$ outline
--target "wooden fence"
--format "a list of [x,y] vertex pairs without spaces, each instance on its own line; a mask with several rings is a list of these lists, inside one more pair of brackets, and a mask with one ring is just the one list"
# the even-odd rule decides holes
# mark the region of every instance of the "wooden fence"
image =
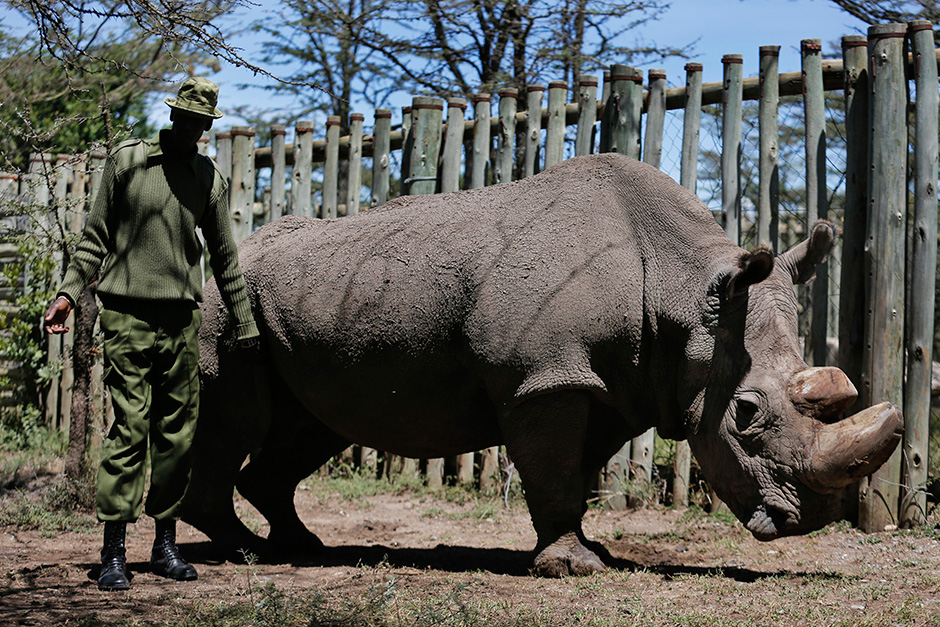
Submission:
[[[803,39],[800,71],[778,73],[778,46],[760,47],[760,76],[744,79],[742,55],[723,56],[724,81],[702,84],[702,64],[686,64],[685,87],[667,88],[665,71],[650,69],[645,90],[640,70],[616,64],[600,78],[585,76],[572,91],[562,81],[530,86],[523,94],[513,88],[447,100],[418,96],[404,110],[402,127],[392,129],[390,109],[375,110],[371,134],[363,134],[364,114],[351,114],[348,134],[340,137],[340,119],[328,117],[323,139],[314,139],[315,124],[297,121],[289,144],[285,125],[272,125],[270,146],[255,147],[255,129],[237,126],[215,135],[215,159],[230,180],[232,227],[239,242],[259,224],[288,213],[329,218],[356,213],[387,201],[397,184],[401,194],[423,194],[478,187],[531,175],[569,156],[609,150],[624,153],[660,167],[664,115],[669,110],[684,109],[679,183],[695,192],[699,167],[702,107],[721,105],[720,221],[731,239],[740,243],[745,226],[754,228],[756,241],[780,251],[783,226],[779,219],[778,108],[781,96],[802,96],[804,108],[806,198],[802,225],[827,216],[842,222],[841,276],[830,282],[823,267],[811,290],[803,295],[807,362],[821,366],[827,360],[828,300],[838,300],[838,362],[860,390],[860,406],[890,400],[905,409],[905,441],[891,460],[858,489],[859,519],[867,531],[924,520],[927,468],[937,231],[937,56],[929,22],[871,26],[867,37],[844,36],[841,59],[822,59],[820,40]],[[611,507],[624,507],[637,486],[653,479],[653,431],[628,443],[607,465],[598,492]],[[830,216],[827,197],[825,93],[842,91],[846,142],[845,207],[843,216]],[[743,102],[758,101],[760,134],[759,185],[755,219],[742,212],[741,157]],[[497,448],[452,463],[459,480],[471,480],[475,463],[483,484],[498,479]],[[679,442],[675,448],[672,502],[688,503],[690,456],[687,444]],[[430,485],[442,482],[444,459],[423,463]],[[56,424],[68,424],[60,398],[49,405]],[[907,154],[912,149],[914,193],[908,194]],[[388,459],[390,464],[416,473],[417,461]],[[374,466],[376,452],[363,449],[357,463]],[[916,96],[913,119],[907,119],[909,81]],[[362,173],[370,180],[371,198],[362,198]],[[269,171],[270,189],[262,194],[257,187]],[[55,393],[68,395],[68,374]],[[831,282],[838,285],[838,296],[827,293]],[[371,172],[362,165],[371,158]]]

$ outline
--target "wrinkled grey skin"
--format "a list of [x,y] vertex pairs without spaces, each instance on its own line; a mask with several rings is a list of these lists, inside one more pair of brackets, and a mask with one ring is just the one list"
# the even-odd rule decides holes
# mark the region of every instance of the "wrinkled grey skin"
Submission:
[[[629,439],[654,426],[664,438],[687,439],[715,491],[756,536],[765,539],[817,529],[838,517],[829,493],[881,465],[898,441],[900,415],[893,406],[880,406],[857,419],[820,421],[812,402],[798,406],[792,399],[792,376],[807,369],[798,349],[794,280],[805,281],[828,252],[836,229],[826,222],[817,225],[811,242],[775,262],[768,250],[747,253],[730,242],[702,203],[663,173],[624,156],[607,154],[569,160],[529,179],[479,190],[401,198],[362,215],[327,221],[289,216],[260,229],[241,245],[241,263],[263,339],[259,350],[239,350],[214,283],[207,285],[201,339],[203,378],[202,412],[194,447],[195,465],[184,518],[217,542],[257,552],[313,550],[322,545],[294,513],[293,496],[297,483],[352,442],[413,458],[445,457],[503,443],[519,471],[538,538],[534,571],[551,577],[603,570],[602,549],[587,543],[580,529],[588,484],[608,458]],[[232,506],[233,484],[270,521],[271,531],[265,542],[239,523]],[[845,468],[824,450],[833,438],[852,441],[854,468]],[[857,425],[865,433],[827,432],[828,423]],[[853,388],[838,398],[838,413],[854,400]],[[817,388],[807,382],[799,393],[811,397]]]

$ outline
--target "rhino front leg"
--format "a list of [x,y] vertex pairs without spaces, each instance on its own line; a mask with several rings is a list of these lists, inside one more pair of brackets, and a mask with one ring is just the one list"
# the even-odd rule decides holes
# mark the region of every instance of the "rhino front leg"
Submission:
[[596,553],[587,548],[581,526],[584,498],[583,458],[590,410],[590,397],[586,391],[565,391],[533,397],[508,412],[501,424],[508,452],[521,476],[530,513],[538,538],[534,568],[535,573],[542,576],[584,575],[605,570],[605,565]]

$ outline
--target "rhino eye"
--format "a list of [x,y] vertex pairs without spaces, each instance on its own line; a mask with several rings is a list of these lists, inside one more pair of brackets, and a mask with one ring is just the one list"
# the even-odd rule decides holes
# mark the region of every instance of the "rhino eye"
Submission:
[[741,432],[753,425],[760,409],[758,404],[745,398],[737,399],[736,405],[735,420],[738,428]]

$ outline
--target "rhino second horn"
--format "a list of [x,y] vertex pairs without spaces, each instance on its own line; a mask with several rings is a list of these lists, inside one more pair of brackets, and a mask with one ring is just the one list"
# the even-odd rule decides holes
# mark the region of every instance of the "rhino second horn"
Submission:
[[815,446],[810,455],[803,482],[814,491],[824,494],[835,492],[876,471],[891,456],[901,439],[903,428],[903,419],[900,410],[893,403],[885,402],[862,411],[841,421],[831,424],[815,423],[819,426],[815,434]]
[[797,372],[790,380],[788,387],[790,399],[802,414],[827,422],[837,420],[843,412],[853,405],[858,395],[856,388],[840,368],[830,367],[816,367]]

